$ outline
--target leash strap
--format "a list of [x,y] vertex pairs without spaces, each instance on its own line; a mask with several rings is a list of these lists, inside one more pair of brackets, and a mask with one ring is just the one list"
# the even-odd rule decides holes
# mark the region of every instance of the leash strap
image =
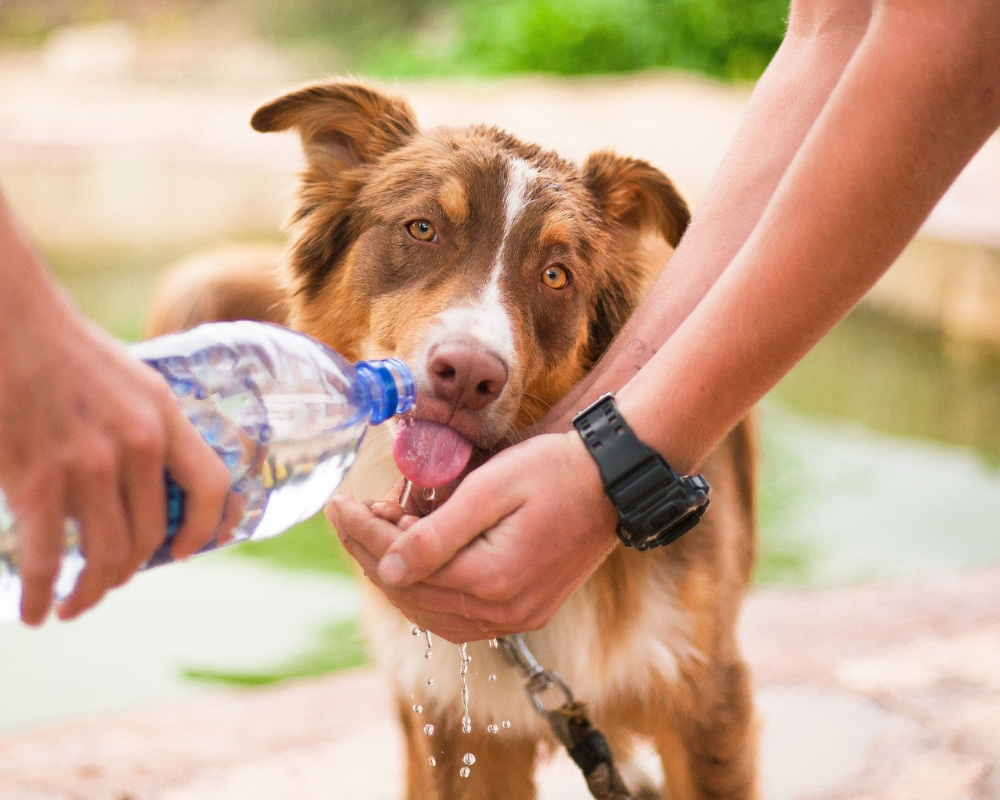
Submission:
[[[597,800],[635,800],[624,783],[616,766],[606,738],[589,720],[585,703],[575,700],[569,687],[557,673],[541,666],[527,647],[521,634],[517,634],[499,639],[509,661],[527,677],[526,689],[535,709],[546,718],[554,734],[583,773],[591,794]],[[566,701],[554,710],[546,710],[540,695],[551,688],[561,689]]]

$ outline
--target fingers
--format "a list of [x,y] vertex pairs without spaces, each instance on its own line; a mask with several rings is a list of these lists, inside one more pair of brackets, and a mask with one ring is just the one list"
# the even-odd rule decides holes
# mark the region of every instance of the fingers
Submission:
[[144,565],[166,539],[166,500],[163,471],[163,462],[165,443],[159,426],[140,426],[129,434],[126,462],[123,467],[122,488],[131,540],[131,549],[118,583],[122,583]]
[[329,520],[343,540],[345,537],[354,540],[377,558],[381,557],[401,533],[400,529],[392,522],[378,516],[362,502],[342,496],[335,496],[327,506],[326,513]]
[[63,511],[63,484],[61,480],[45,481],[44,499],[39,492],[27,492],[13,509],[16,514],[19,531],[18,544],[19,564],[23,588],[21,607],[21,616],[24,623],[34,626],[43,624],[52,604],[54,583],[60,566],[65,538],[65,521]]
[[378,560],[360,544],[348,536],[341,535],[341,540],[349,553],[359,564],[367,577],[406,617],[419,626],[455,643],[493,638],[515,632],[513,628],[492,622],[492,610],[485,610],[481,616],[472,610],[483,609],[485,604],[475,598],[463,593],[426,584],[415,584],[404,589],[395,589],[387,587],[378,580],[377,573]]
[[57,612],[60,619],[69,620],[95,605],[109,589],[120,583],[131,551],[131,545],[123,498],[120,494],[114,454],[109,448],[93,445],[87,463],[79,465],[71,472],[66,507],[79,526],[81,551],[86,563],[70,596],[58,606]]
[[484,531],[492,527],[518,507],[519,500],[506,492],[497,493],[492,478],[483,473],[489,468],[489,464],[469,475],[446,503],[430,515],[414,523],[395,542],[382,559],[379,568],[379,578],[388,586],[403,586],[429,577],[452,559],[455,554]]
[[219,533],[220,537],[228,536],[234,525],[233,515],[227,515],[228,530],[220,529],[231,481],[228,470],[217,454],[205,442],[176,405],[168,419],[168,438],[166,466],[171,476],[185,492],[185,511],[183,521],[171,545],[171,553],[176,560],[186,558],[200,550]]

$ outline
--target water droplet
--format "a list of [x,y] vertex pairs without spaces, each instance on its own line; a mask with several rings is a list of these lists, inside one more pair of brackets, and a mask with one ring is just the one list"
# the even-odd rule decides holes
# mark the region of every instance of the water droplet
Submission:
[[508,720],[503,720],[501,724],[501,726],[505,729],[509,729],[511,726],[511,722]]
[[429,502],[433,502],[435,498],[435,488],[425,488],[423,491],[423,498]]
[[488,675],[488,681],[491,682],[495,682],[497,679],[497,675],[492,673]]
[[405,509],[407,505],[412,489],[412,482],[405,478],[400,490],[399,500],[398,501],[400,506]]
[[471,718],[467,715],[462,717],[462,729],[463,733],[470,733],[472,729],[472,723]]
[[493,638],[489,640],[488,645],[489,643],[489,648],[493,649],[497,649],[499,646],[498,640],[495,638]]
[[466,753],[463,757],[463,763],[470,766],[476,762],[476,758],[474,754],[470,752],[471,753]]
[[416,626],[414,626],[411,630],[411,634],[414,636],[419,636],[422,632],[420,628]]
[[432,652],[431,648],[427,648],[424,653],[424,658],[427,659],[431,659],[432,657]]
[[418,704],[414,704],[412,708],[414,712],[418,714],[422,713],[423,709],[422,705]]
[[428,686],[432,686],[434,683],[434,678],[432,677],[428,677],[426,682]]
[[499,732],[499,727],[494,723],[492,723],[487,726],[487,732],[491,734],[495,734]]
[[423,728],[423,732],[427,735],[433,735],[434,731],[434,724],[426,724]]
[[460,769],[459,773],[462,778],[468,778],[471,773],[470,767],[464,766]]
[[428,758],[428,762],[431,767],[435,767],[437,763],[435,756],[431,756]]

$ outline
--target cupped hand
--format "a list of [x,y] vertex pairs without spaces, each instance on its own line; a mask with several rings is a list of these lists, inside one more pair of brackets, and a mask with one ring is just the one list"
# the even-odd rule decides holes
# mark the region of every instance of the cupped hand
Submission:
[[56,301],[39,308],[23,303],[17,326],[0,331],[0,483],[18,523],[19,570],[23,581],[22,620],[31,625],[40,624],[48,614],[65,541],[65,520],[76,519],[86,565],[71,595],[57,608],[60,619],[71,619],[96,604],[110,588],[123,584],[165,540],[165,469],[186,492],[185,519],[171,546],[175,558],[190,556],[217,535],[228,536],[228,530],[219,531],[230,480],[226,467],[187,420],[166,383],[155,371],[134,359],[118,342],[78,314],[65,300]]
[[394,504],[366,504],[344,498],[334,498],[327,512],[349,552],[395,605],[415,623],[456,643],[542,628],[567,597],[589,576],[616,544],[617,515],[605,492],[596,466],[576,432],[536,436],[502,452],[470,473],[443,505],[422,520],[405,514]]

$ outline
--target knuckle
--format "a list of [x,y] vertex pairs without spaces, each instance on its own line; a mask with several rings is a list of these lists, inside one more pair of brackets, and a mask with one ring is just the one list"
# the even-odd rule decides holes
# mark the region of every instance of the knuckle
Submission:
[[172,413],[179,410],[177,398],[173,391],[164,379],[157,373],[151,373],[148,385],[148,393],[151,400],[156,407],[162,412]]
[[229,472],[221,461],[218,461],[216,467],[206,474],[204,482],[204,487],[208,495],[215,501],[220,504],[224,501],[231,487],[231,480]]
[[94,482],[105,483],[110,482],[116,474],[117,466],[117,460],[114,448],[105,443],[100,444],[94,443],[85,449],[86,456],[77,461],[75,469],[83,478]]
[[132,423],[125,438],[128,449],[133,455],[144,460],[162,460],[166,447],[166,439],[161,426],[154,420],[150,418],[143,418]]

